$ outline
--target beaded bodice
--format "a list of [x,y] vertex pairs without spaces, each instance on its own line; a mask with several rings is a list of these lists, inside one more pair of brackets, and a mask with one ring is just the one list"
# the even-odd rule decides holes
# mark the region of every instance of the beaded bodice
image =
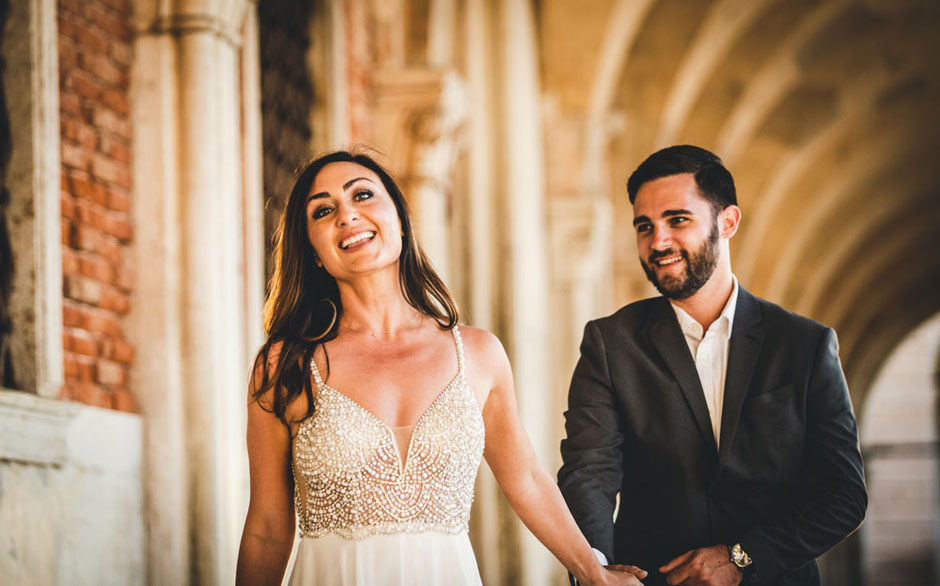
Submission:
[[463,349],[459,332],[456,326],[452,331],[457,349],[458,372],[422,415],[414,426],[404,460],[400,454],[392,429],[372,413],[323,381],[315,364],[310,362],[317,388],[314,414],[302,423],[293,442],[293,467],[295,479],[295,501],[301,535],[310,538],[333,532],[347,539],[357,539],[377,534],[426,532],[457,533],[467,530],[475,478],[484,448],[484,429],[481,410],[465,378]]

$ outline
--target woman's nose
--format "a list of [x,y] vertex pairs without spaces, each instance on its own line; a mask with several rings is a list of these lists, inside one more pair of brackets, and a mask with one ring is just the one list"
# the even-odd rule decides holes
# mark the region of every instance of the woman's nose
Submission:
[[346,204],[340,204],[337,213],[337,220],[340,225],[348,225],[358,220],[358,214],[354,207]]

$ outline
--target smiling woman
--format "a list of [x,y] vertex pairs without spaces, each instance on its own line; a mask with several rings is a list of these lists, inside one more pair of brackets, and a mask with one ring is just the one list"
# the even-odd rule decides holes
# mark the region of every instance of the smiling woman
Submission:
[[325,167],[316,177],[307,204],[307,231],[310,242],[318,256],[318,261],[330,275],[340,277],[356,271],[362,272],[385,268],[392,278],[398,278],[398,259],[402,251],[402,238],[404,234],[393,200],[377,175],[372,171],[352,162],[336,162]]
[[237,584],[282,584],[299,520],[300,539],[290,582],[295,585],[432,584],[479,585],[481,580],[467,531],[477,469],[484,456],[512,506],[533,532],[583,584],[636,584],[645,573],[631,566],[607,571],[601,567],[568,511],[551,475],[540,465],[517,414],[510,367],[501,343],[487,331],[458,326],[457,308],[416,241],[405,199],[387,172],[366,155],[338,152],[314,160],[301,174],[290,195],[277,232],[274,271],[265,308],[266,341],[257,355],[249,389],[247,438],[252,489],[237,569]]

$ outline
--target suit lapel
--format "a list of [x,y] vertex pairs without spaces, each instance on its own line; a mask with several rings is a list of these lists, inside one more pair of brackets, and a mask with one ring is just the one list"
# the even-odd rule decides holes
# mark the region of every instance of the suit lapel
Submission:
[[651,343],[662,358],[676,380],[691,411],[705,442],[716,449],[707,406],[696,368],[674,312],[665,297],[657,315],[653,316],[649,332]]
[[756,298],[744,289],[740,288],[730,342],[721,424],[719,461],[723,460],[729,451],[733,442],[742,407],[760,352],[765,335],[760,308]]

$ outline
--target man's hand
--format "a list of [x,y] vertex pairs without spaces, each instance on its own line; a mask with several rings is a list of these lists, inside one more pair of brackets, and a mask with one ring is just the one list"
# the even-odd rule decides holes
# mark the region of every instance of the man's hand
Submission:
[[671,585],[696,586],[737,586],[743,580],[743,573],[730,559],[727,546],[723,545],[716,545],[686,552],[659,568],[660,572],[667,575],[667,583]]

